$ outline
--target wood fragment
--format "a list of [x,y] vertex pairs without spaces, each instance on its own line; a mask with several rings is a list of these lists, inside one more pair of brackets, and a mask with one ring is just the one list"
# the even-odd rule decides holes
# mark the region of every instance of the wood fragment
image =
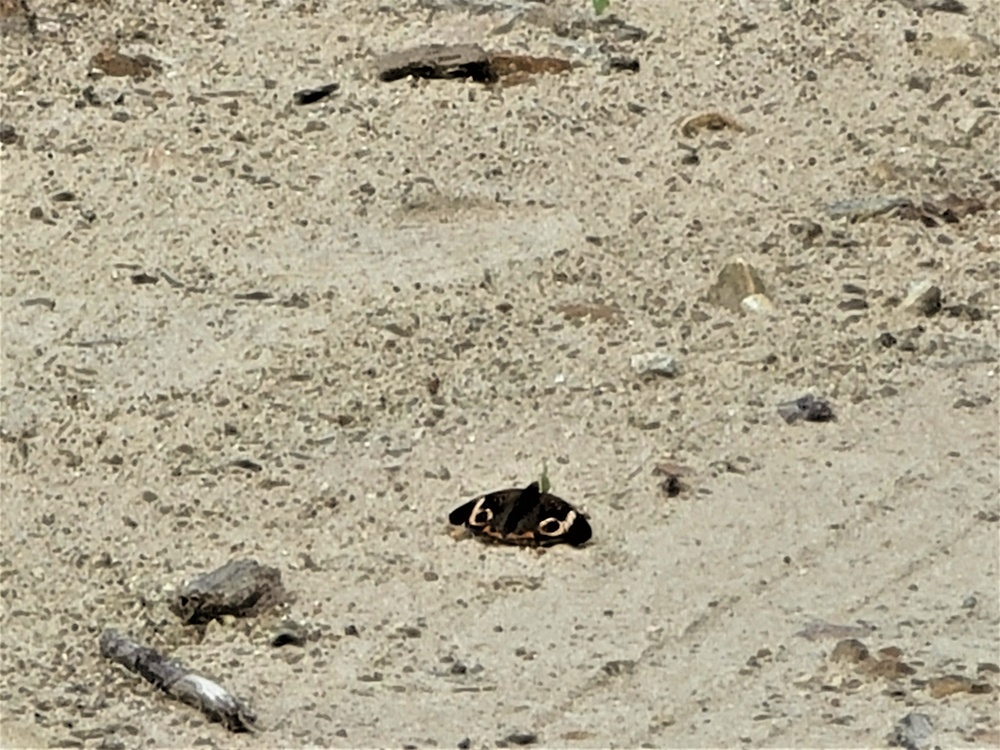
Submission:
[[236,732],[252,731],[256,720],[254,713],[241,701],[212,680],[187,670],[178,663],[172,662],[155,650],[145,646],[113,629],[103,632],[100,638],[100,649],[102,656],[119,664],[142,677],[174,698],[197,708],[208,716],[211,720],[221,722],[229,731]]
[[183,620],[184,624],[203,624],[225,615],[244,617],[256,616],[262,612],[285,602],[289,599],[281,581],[281,574],[278,569],[261,565],[251,558],[232,561],[218,569],[195,579],[179,590],[170,605],[171,611]]

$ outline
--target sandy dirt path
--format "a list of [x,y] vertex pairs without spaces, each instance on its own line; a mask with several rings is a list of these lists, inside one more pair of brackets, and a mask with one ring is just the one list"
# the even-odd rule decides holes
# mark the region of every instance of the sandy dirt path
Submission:
[[[547,747],[883,747],[904,715],[925,714],[932,728],[914,747],[1000,747],[1000,518],[997,387],[1000,268],[1000,5],[970,0],[965,13],[937,11],[918,3],[619,2],[599,20],[584,0],[365,2],[38,2],[29,20],[15,3],[2,5],[0,488],[2,499],[0,710],[3,747],[497,747],[530,740]],[[546,462],[556,491],[590,516],[592,544],[537,552],[449,536],[447,512],[481,492],[531,482]],[[99,657],[98,635],[113,626],[214,677],[254,706],[259,731],[236,736]],[[167,606],[181,583],[240,556],[278,567],[295,599],[282,613],[184,628]],[[569,60],[569,72],[517,76],[489,86],[465,81],[378,81],[378,56],[429,42],[478,44],[488,50]],[[835,421],[784,423],[776,405],[809,393],[830,401]],[[637,373],[631,358],[656,351],[676,359],[673,378]],[[152,58],[135,76],[108,75],[110,52]],[[307,633],[304,646],[270,646],[284,615]],[[338,93],[298,107],[294,92],[336,81]],[[665,492],[665,464],[681,466],[679,493]],[[745,273],[718,287],[719,272],[737,257]]]

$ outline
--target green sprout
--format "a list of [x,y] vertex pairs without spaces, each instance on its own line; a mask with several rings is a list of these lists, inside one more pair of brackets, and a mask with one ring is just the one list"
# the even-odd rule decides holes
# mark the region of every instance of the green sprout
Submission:
[[547,462],[543,461],[543,468],[540,481],[540,492],[543,494],[548,493],[551,488],[551,484],[547,472]]
[[608,8],[610,4],[610,0],[593,0],[593,5],[595,14],[600,15]]

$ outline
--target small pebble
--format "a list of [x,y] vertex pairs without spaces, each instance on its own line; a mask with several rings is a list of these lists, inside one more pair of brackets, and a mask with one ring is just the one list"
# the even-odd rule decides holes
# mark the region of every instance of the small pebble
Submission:
[[893,731],[889,737],[889,745],[895,747],[902,747],[908,750],[921,750],[927,746],[933,731],[933,723],[927,714],[913,712],[908,714],[898,721]]
[[791,424],[800,419],[812,422],[826,422],[835,419],[830,403],[807,394],[799,399],[782,403],[778,405],[779,414],[785,419],[786,423]]
[[904,309],[910,310],[926,317],[930,317],[938,313],[942,306],[942,292],[940,288],[927,281],[912,284],[902,304]]
[[632,369],[640,375],[655,375],[670,378],[676,377],[679,373],[679,366],[677,360],[672,355],[662,352],[653,351],[632,356],[630,362]]

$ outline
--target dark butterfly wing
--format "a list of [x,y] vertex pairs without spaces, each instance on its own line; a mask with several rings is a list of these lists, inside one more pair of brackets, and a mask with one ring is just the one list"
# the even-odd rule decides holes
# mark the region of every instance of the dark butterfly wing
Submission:
[[469,521],[473,516],[473,511],[482,498],[477,498],[453,510],[449,515],[449,523],[456,526],[467,525]]
[[592,529],[586,517],[567,502],[556,496],[546,493],[541,496],[536,510],[535,527],[536,544],[544,546],[560,543],[567,543],[573,546],[583,545],[592,538]]
[[521,491],[516,490],[502,490],[479,497],[453,510],[449,515],[449,522],[453,525],[465,525],[474,531],[490,526],[497,525],[504,512],[511,507]]
[[533,530],[535,513],[541,497],[538,484],[532,483],[522,490],[514,490],[511,494],[501,513],[499,522],[496,526],[502,535],[521,538]]
[[525,488],[502,490],[479,497],[450,512],[449,521],[454,525],[464,525],[477,536],[508,544],[535,546],[549,546],[560,543],[568,543],[576,547],[585,543],[592,537],[592,530],[586,518],[569,503],[551,494],[540,494],[537,482]]

